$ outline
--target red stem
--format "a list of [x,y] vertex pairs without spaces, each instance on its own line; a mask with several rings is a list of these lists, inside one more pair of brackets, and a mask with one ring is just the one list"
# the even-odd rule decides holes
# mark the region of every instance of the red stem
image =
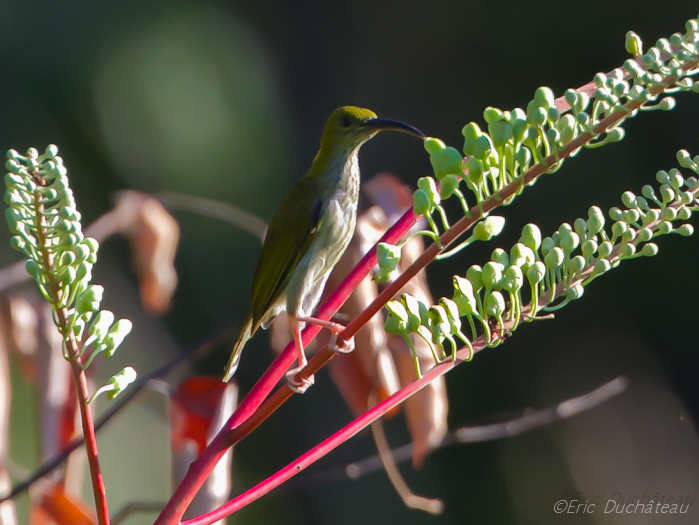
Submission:
[[[183,522],[182,525],[206,525],[211,524],[235,512],[264,495],[307,467],[349,439],[423,388],[430,382],[450,370],[460,362],[448,360],[432,368],[420,379],[410,383],[394,394],[357,418],[348,425],[267,479],[215,510],[197,518]],[[470,350],[466,347],[457,352],[458,359],[467,359]],[[484,347],[482,342],[478,350]]]
[[91,410],[87,402],[89,394],[85,372],[82,368],[79,360],[70,360],[71,367],[78,396],[78,402],[80,409],[83,433],[90,470],[91,480],[98,518],[99,525],[109,525],[110,520],[107,503],[106,489],[103,476],[100,469],[98,453],[97,442]]
[[[81,417],[82,427],[89,467],[98,520],[99,525],[109,525],[110,521],[108,509],[105,483],[100,469],[96,436],[91,411],[87,401],[89,397],[86,375],[79,356],[79,347],[74,334],[70,331],[66,344],[69,363],[73,374]],[[59,287],[53,274],[49,271],[53,266],[53,257],[49,250],[42,248],[40,252],[48,281],[49,289],[54,305],[59,304],[60,296]],[[36,211],[36,217],[35,222],[37,242],[39,246],[43,247],[47,245],[44,220],[44,209],[39,192],[34,191],[34,207]],[[56,312],[63,337],[69,326],[68,311],[64,308],[57,308]]]
[[[275,360],[256,383],[235,412],[207,448],[190,466],[187,473],[158,518],[154,525],[173,525],[179,523],[185,511],[213,468],[232,444],[232,431],[253,415],[294,362],[295,356],[295,349],[292,341]],[[377,263],[375,245],[360,261],[352,271],[342,282],[320,308],[316,317],[328,321],[341,307],[355,288],[369,273]],[[419,218],[409,209],[382,237],[381,242],[396,243],[409,231]],[[302,332],[304,344],[308,344],[321,330],[317,325],[310,325]],[[287,392],[292,393],[288,388],[284,387]]]

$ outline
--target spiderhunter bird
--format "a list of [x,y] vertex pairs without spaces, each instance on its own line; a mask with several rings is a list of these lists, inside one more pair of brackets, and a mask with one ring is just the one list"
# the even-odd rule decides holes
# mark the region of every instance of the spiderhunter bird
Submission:
[[238,367],[241,353],[246,343],[260,326],[265,330],[277,315],[286,312],[297,353],[297,367],[289,370],[286,376],[293,391],[302,393],[313,383],[313,376],[297,381],[294,377],[308,364],[300,334],[307,323],[315,324],[333,331],[330,347],[337,351],[352,351],[353,341],[345,341],[343,347],[337,346],[337,334],[345,328],[340,324],[311,317],[319,301],[329,275],[347,247],[354,233],[360,184],[358,153],[361,146],[380,131],[391,130],[408,133],[424,139],[424,134],[415,128],[402,122],[379,118],[370,110],[349,106],[334,109],[328,120],[321,139],[320,148],[309,170],[286,195],[270,222],[253,278],[250,308],[241,327],[225,370],[224,382],[230,380]]

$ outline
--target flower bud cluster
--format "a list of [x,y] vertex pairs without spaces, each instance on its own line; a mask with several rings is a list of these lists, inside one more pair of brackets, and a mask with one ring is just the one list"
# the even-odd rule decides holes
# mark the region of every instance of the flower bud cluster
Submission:
[[[510,204],[524,186],[526,173],[535,166],[544,164],[546,173],[553,173],[560,168],[566,156],[575,156],[582,147],[594,148],[624,139],[623,121],[644,110],[669,110],[674,108],[675,100],[669,94],[681,91],[699,91],[691,76],[699,72],[699,21],[692,19],[687,22],[685,34],[678,33],[667,39],[661,39],[644,54],[641,39],[633,32],[626,35],[626,48],[635,57],[609,74],[599,73],[593,78],[597,88],[593,95],[571,89],[565,91],[565,99],[570,109],[563,111],[556,105],[554,94],[549,87],[539,87],[525,109],[519,108],[507,111],[488,106],[483,115],[488,130],[484,130],[473,121],[462,129],[464,140],[463,153],[437,139],[427,138],[423,145],[429,154],[436,180],[426,177],[414,195],[414,212],[427,218],[434,233],[439,234],[430,216],[436,210],[446,218],[440,201],[457,194],[466,215],[470,218],[469,207],[461,186],[462,181],[474,196],[482,214],[482,203],[492,197],[498,197],[498,192],[513,182],[521,183],[519,191],[505,199],[504,204]],[[571,151],[564,151],[568,144],[584,133],[590,134],[592,139]],[[535,184],[536,177],[526,183]]]
[[81,352],[71,357],[76,358],[91,347],[92,351],[83,367],[87,368],[95,356],[104,352],[111,357],[131,330],[131,322],[125,318],[114,323],[114,315],[109,310],[99,310],[104,290],[102,286],[91,284],[93,266],[97,261],[98,241],[83,234],[81,220],[67,176],[67,171],[55,145],[50,145],[42,155],[32,147],[23,156],[11,149],[7,155],[5,183],[6,189],[4,199],[8,207],[4,216],[13,235],[10,245],[27,256],[26,269],[35,281],[42,295],[53,306],[54,320],[64,340],[64,356],[71,359],[65,349],[72,338],[80,346]]
[[[671,233],[687,236],[693,234],[693,227],[685,222],[699,209],[699,181],[694,177],[684,178],[678,169],[657,172],[658,192],[650,185],[643,187],[642,196],[628,191],[621,196],[623,208],[615,207],[609,210],[609,225],[597,205],[590,208],[586,219],[578,218],[572,224],[564,223],[549,237],[543,237],[539,228],[532,223],[525,226],[518,242],[508,251],[498,248],[493,251],[489,263],[471,266],[464,276],[453,276],[454,291],[451,298],[442,297],[436,305],[428,306],[407,294],[387,304],[386,332],[403,336],[411,347],[410,335],[415,333],[430,344],[436,363],[446,359],[445,342],[449,342],[452,359],[456,359],[457,338],[469,349],[467,361],[474,355],[472,341],[480,337],[486,346],[497,346],[523,322],[535,320],[539,313],[554,311],[581,297],[586,286],[599,276],[616,267],[624,260],[657,255],[658,247],[652,240],[659,236]],[[686,150],[677,153],[680,165],[699,174],[699,156],[692,158]],[[462,318],[468,322],[467,336],[462,329]],[[523,307],[523,295],[528,295],[529,305]],[[420,374],[417,357],[415,357],[418,378]]]

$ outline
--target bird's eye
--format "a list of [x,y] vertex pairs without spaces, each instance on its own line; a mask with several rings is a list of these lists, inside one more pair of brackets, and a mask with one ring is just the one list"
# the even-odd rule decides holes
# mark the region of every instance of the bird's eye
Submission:
[[343,128],[348,128],[350,127],[352,122],[349,116],[345,115],[340,120],[340,126]]

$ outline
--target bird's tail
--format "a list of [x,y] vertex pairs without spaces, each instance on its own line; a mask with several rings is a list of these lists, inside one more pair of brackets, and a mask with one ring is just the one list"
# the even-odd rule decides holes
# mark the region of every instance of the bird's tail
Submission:
[[235,373],[238,367],[242,351],[246,343],[252,336],[256,330],[253,326],[251,315],[248,315],[242,325],[233,347],[232,353],[226,366],[223,381],[228,382]]

